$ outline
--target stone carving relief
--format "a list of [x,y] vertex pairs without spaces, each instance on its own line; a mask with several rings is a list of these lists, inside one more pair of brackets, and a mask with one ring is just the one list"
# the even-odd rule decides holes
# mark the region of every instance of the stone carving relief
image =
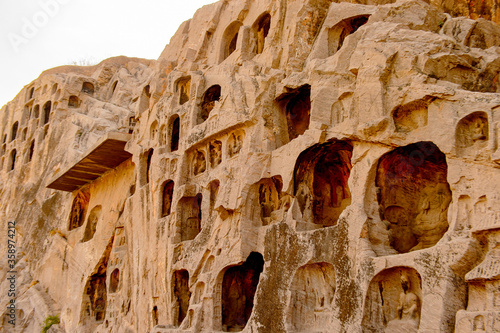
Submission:
[[224,274],[222,285],[222,323],[223,331],[230,332],[234,332],[241,331],[245,327],[252,312],[255,294],[259,280],[260,275],[263,270],[264,262],[262,255],[253,251],[242,265],[235,266],[228,268]]
[[349,143],[341,141],[337,141],[324,144],[318,144],[301,153],[296,163],[294,174],[295,195],[299,204],[304,222],[317,224],[325,227],[335,225],[341,213],[351,202],[351,196],[348,184],[348,180],[352,166],[351,163],[352,147]]
[[387,269],[376,275],[370,283],[366,298],[362,326],[363,324],[363,332],[395,332],[408,333],[417,332],[420,324],[420,317],[422,300],[421,279],[417,271],[411,268],[405,267],[394,267],[396,268]]
[[222,160],[222,143],[217,140],[210,142],[209,146],[210,160],[210,164],[211,168],[214,168],[220,164]]
[[174,272],[173,279],[173,313],[174,323],[176,326],[180,326],[187,314],[189,306],[189,302],[191,297],[191,293],[189,289],[189,274],[187,270],[180,270]]
[[198,175],[206,171],[206,161],[205,154],[201,151],[197,150],[194,152],[193,167],[193,171],[194,175]]
[[80,190],[76,195],[73,201],[70,214],[68,230],[72,230],[79,227],[83,225],[84,220],[90,199],[90,193],[86,190]]
[[91,209],[88,217],[84,235],[82,241],[83,243],[92,239],[95,233],[97,228],[97,224],[101,214],[102,208],[101,204]]
[[181,241],[192,240],[197,236],[201,229],[202,209],[201,211],[202,198],[202,194],[198,194],[197,196],[193,197],[184,197],[180,199],[179,204],[181,223],[180,227]]
[[448,229],[448,222],[447,217],[448,207],[451,201],[451,193],[447,178],[447,165],[445,155],[431,142],[420,142],[403,147],[399,147],[381,157],[378,164],[376,185],[380,190],[378,198],[380,207],[381,217],[385,222],[390,233],[390,243],[395,250],[401,253],[427,248],[435,245]]
[[299,268],[296,273],[290,288],[291,293],[288,312],[287,310],[288,321],[287,319],[288,330],[294,332],[302,332],[321,331],[330,323],[332,314],[334,309],[334,298],[336,285],[335,276],[333,265],[324,262],[322,263],[309,264]]
[[467,148],[478,144],[487,142],[488,138],[488,117],[486,113],[481,111],[472,113],[465,117],[460,120],[457,126],[456,133],[456,139],[457,147],[462,148]]
[[243,131],[236,131],[238,132],[233,132],[229,137],[227,143],[227,145],[228,157],[231,158],[240,152],[241,149],[243,145],[243,142],[245,135]]

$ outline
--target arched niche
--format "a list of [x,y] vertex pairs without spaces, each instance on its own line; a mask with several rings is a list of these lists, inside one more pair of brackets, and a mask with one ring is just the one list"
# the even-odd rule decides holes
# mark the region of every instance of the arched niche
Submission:
[[82,242],[86,242],[92,239],[96,231],[97,225],[98,222],[102,211],[102,207],[101,205],[97,205],[91,210],[87,219],[87,223],[85,229],[84,235],[82,241]]
[[422,99],[396,107],[392,113],[394,124],[397,132],[404,133],[408,133],[419,128],[427,126],[428,118],[428,106],[432,99],[433,98],[426,98]]
[[154,141],[158,139],[157,137],[158,133],[158,121],[156,120],[154,120],[150,127],[150,140],[152,140]]
[[422,283],[420,275],[415,269],[407,267],[394,267],[383,271],[376,275],[370,283],[365,299],[365,303],[362,324],[363,332],[399,332],[416,333],[419,327],[422,302]]
[[191,297],[191,293],[189,289],[189,272],[186,270],[178,270],[173,273],[173,297],[174,323],[176,326],[180,326],[187,314],[189,306],[189,302]]
[[94,84],[93,84],[90,82],[85,82],[82,84],[82,88],[81,90],[82,92],[87,94],[91,96],[93,96],[95,89]]
[[203,197],[201,193],[200,193],[193,197],[184,197],[180,199],[178,204],[180,211],[180,227],[181,241],[185,241],[194,239],[198,235],[201,230],[202,211],[201,206]]
[[120,272],[118,268],[115,268],[112,272],[110,276],[110,285],[109,289],[110,293],[114,293],[118,291],[120,279]]
[[149,109],[150,103],[151,94],[150,90],[150,86],[148,83],[143,89],[141,95],[139,99],[139,112],[141,112],[141,113],[146,110]]
[[80,100],[77,96],[73,95],[71,95],[68,100],[68,107],[71,108],[78,108],[80,104]]
[[229,267],[225,272],[223,276],[222,287],[222,330],[228,332],[237,332],[244,329],[251,315],[253,308],[255,295],[259,281],[260,275],[262,273],[264,265],[264,260],[261,254],[256,252],[252,252],[244,263],[240,265]]
[[162,188],[162,198],[161,205],[162,209],[161,210],[161,216],[164,217],[170,215],[172,206],[172,201],[174,190],[174,181],[170,180],[165,182]]
[[300,267],[296,272],[290,287],[290,299],[287,312],[287,324],[289,331],[296,332],[303,332],[320,331],[330,323],[334,308],[334,299],[336,287],[335,271],[333,265],[325,262],[304,265]]
[[70,231],[83,225],[84,220],[90,199],[90,193],[85,190],[79,190],[76,194],[74,199],[72,203],[69,220],[68,230]]
[[381,218],[386,221],[389,227],[391,245],[396,251],[403,253],[430,247],[436,244],[448,229],[448,221],[447,217],[448,207],[451,201],[451,191],[447,179],[447,169],[446,156],[431,142],[419,142],[402,147],[397,148],[381,157],[377,166],[376,185],[379,189],[378,201]]
[[474,112],[466,116],[459,121],[456,128],[456,146],[459,148],[466,148],[474,146],[477,144],[486,143],[488,139],[489,135],[488,116],[486,113],[487,112],[480,111]]
[[216,179],[216,180],[211,181],[208,186],[210,194],[210,215],[214,209],[218,194],[220,185],[220,181]]
[[51,101],[47,101],[44,105],[43,108],[42,121],[42,125],[44,125],[48,123],[50,119],[50,116],[52,104]]
[[294,176],[294,192],[299,204],[304,222],[311,223],[325,227],[335,225],[341,213],[351,202],[351,195],[348,183],[351,169],[352,145],[344,141],[332,141],[324,144],[317,144],[308,149],[300,154],[295,165]]
[[9,166],[8,171],[10,171],[14,170],[15,166],[17,153],[16,149],[13,149],[10,154],[9,159]]
[[190,97],[191,85],[191,77],[189,76],[181,78],[177,81],[176,88],[179,98],[179,105],[182,105],[189,101]]
[[255,43],[254,48],[254,54],[261,54],[264,49],[266,37],[267,37],[270,29],[271,23],[271,16],[267,11],[258,18],[252,26],[252,30],[254,42]]
[[180,132],[180,119],[179,115],[173,115],[170,120],[169,122],[170,124],[169,128],[170,138],[170,151],[173,152],[178,150],[179,148]]
[[30,145],[28,157],[28,161],[31,161],[33,157],[35,149],[35,140],[32,140]]
[[213,168],[217,167],[222,161],[222,145],[221,141],[217,140],[216,140],[209,142],[209,151],[210,167]]
[[154,152],[154,149],[149,149],[146,155],[146,158],[143,158],[144,162],[145,162],[143,166],[143,180],[144,178],[143,184],[145,184],[149,183],[150,179],[150,170],[153,156]]
[[273,222],[281,221],[284,215],[284,211],[288,209],[284,205],[284,197],[282,193],[283,183],[281,176],[274,176],[270,178],[263,178],[258,182],[251,186],[248,196],[248,200],[246,206],[248,207],[247,214],[251,220],[255,222],[254,226],[265,226],[270,224]]
[[224,61],[228,57],[236,50],[240,27],[243,25],[241,21],[233,21],[226,29],[222,37],[220,55],[220,62]]
[[33,109],[33,116],[35,119],[39,117],[39,113],[40,107],[38,104],[36,104]]
[[208,119],[210,113],[213,109],[215,107],[215,103],[219,101],[221,96],[221,85],[214,85],[207,89],[203,96],[203,97],[200,109],[200,113],[198,119],[198,124],[203,122]]
[[363,25],[368,21],[370,15],[358,15],[360,16],[351,17],[343,20],[328,30],[328,48],[330,56],[336,53],[343,45],[345,38],[351,34],[355,32]]
[[158,325],[159,319],[158,311],[158,307],[155,305],[152,310],[152,317],[153,327],[157,325]]
[[230,134],[228,139],[227,142],[227,153],[229,158],[231,158],[238,154],[241,150],[243,146],[243,142],[245,137],[245,133],[243,130],[239,130]]
[[193,154],[193,160],[192,165],[193,173],[195,176],[200,174],[206,171],[206,159],[205,154],[204,152],[200,150],[196,150]]
[[[311,104],[310,95],[311,85],[305,85],[299,88],[290,90],[277,98],[276,102],[280,110],[280,115],[281,141],[286,142],[291,141],[304,133],[308,129],[310,121],[310,116]],[[286,132],[282,130],[286,128]]]
[[13,124],[11,132],[11,140],[9,141],[12,141],[16,139],[19,125],[19,123],[17,121]]

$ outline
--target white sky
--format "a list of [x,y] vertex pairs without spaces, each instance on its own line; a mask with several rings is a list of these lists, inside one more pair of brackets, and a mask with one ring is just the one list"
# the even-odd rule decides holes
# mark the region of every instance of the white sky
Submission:
[[84,59],[89,59],[96,63],[109,57],[121,55],[151,59],[157,59],[181,23],[192,17],[197,9],[216,0],[33,0],[0,0],[0,107],[13,99],[21,89],[39,76],[44,70]]

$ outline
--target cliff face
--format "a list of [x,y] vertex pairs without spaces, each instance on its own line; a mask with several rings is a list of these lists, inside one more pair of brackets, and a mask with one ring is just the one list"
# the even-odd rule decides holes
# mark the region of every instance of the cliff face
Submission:
[[[0,195],[1,304],[5,307],[0,332],[38,332],[48,316],[58,315],[61,323],[52,325],[49,332],[176,332],[180,331],[311,332],[451,332],[496,331],[500,313],[498,294],[500,223],[499,171],[500,103],[500,30],[495,2],[463,3],[408,1],[359,4],[318,0],[222,1],[199,9],[193,18],[183,24],[157,61],[121,57],[109,59],[94,67],[60,67],[45,72],[1,110]],[[6,255],[15,247],[15,260]]]

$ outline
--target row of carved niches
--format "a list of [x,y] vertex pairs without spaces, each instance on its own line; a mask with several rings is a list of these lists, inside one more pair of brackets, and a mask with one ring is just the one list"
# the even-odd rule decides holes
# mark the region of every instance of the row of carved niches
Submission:
[[294,173],[294,193],[299,205],[302,216],[302,221],[304,229],[309,229],[314,226],[319,227],[326,227],[335,225],[341,213],[351,202],[351,194],[348,185],[348,180],[352,166],[351,161],[352,153],[353,149],[350,143],[342,141],[335,141],[315,145],[300,154],[296,163]]
[[[245,136],[245,132],[242,130],[238,130],[233,132],[228,136],[219,140],[213,140],[209,142],[208,146],[195,150],[192,155],[192,174],[196,176],[206,171],[208,166],[212,169],[217,167],[223,160],[223,156],[229,159],[237,155],[241,150]],[[225,151],[223,149],[223,141],[226,140]],[[207,152],[209,156],[207,166]]]
[[456,317],[456,328],[455,332],[500,332],[500,230],[494,230],[485,234],[488,250],[482,262],[465,275],[465,279],[468,284],[468,296],[467,309],[458,311]]
[[[388,232],[389,242],[393,249],[401,253],[427,248],[436,244],[448,229],[447,211],[452,198],[450,187],[447,181],[447,165],[445,155],[432,142],[421,142],[397,148],[381,157],[377,166],[376,182],[380,216]],[[384,241],[371,239],[372,243],[379,243]]]
[[461,119],[458,123],[456,129],[456,142],[457,154],[462,155],[472,155],[477,156],[487,145],[489,134],[488,117],[486,113],[481,111],[474,112]]
[[295,274],[290,289],[290,299],[287,311],[287,331],[294,332],[302,332],[321,331],[330,323],[333,312],[333,303],[336,286],[335,273],[333,265],[323,262],[319,263],[310,264],[300,267]]
[[495,203],[488,200],[488,196],[484,195],[473,199],[468,195],[459,195],[457,207],[457,218],[455,230],[458,231],[466,231],[471,230],[475,232],[479,231],[483,231],[500,228],[500,211],[494,209]]
[[406,267],[394,267],[383,271],[376,275],[370,283],[365,300],[364,312],[362,322],[363,332],[373,332],[410,333],[417,332],[420,322],[421,306],[422,300],[421,277],[415,269]]

